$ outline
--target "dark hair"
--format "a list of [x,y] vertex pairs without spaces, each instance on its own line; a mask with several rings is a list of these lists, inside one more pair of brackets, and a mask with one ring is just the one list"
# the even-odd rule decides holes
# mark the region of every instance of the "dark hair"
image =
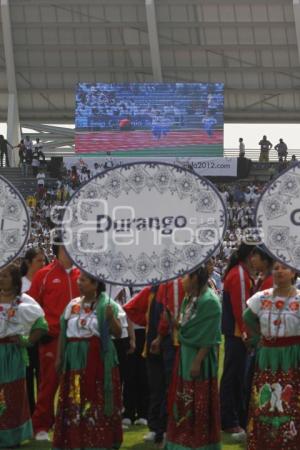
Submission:
[[274,259],[259,246],[257,246],[253,248],[252,254],[256,254],[260,256],[260,257],[263,261],[267,262],[268,266],[270,267],[273,265],[274,261]]
[[201,266],[197,269],[189,274],[190,278],[194,276],[198,277],[197,278],[198,288],[198,295],[202,289],[206,284],[208,282],[209,276],[207,266],[205,265],[206,266]]
[[9,265],[6,268],[2,269],[3,271],[7,270],[9,273],[12,279],[12,286],[15,291],[15,292],[18,297],[21,293],[22,287],[22,279],[20,269],[18,265],[13,263]]
[[225,279],[230,270],[241,262],[245,262],[246,260],[250,255],[253,250],[253,246],[251,245],[246,244],[242,242],[236,251],[233,252],[230,258],[227,266],[224,273],[223,279]]
[[106,291],[106,287],[104,282],[95,278],[90,275],[85,273],[86,277],[91,281],[96,284],[97,284],[97,296],[100,296],[101,293]]
[[56,258],[58,258],[59,252],[59,250],[63,243],[61,230],[57,229],[58,230],[54,230],[54,232],[52,235],[52,251]]
[[28,263],[32,263],[33,260],[38,254],[43,253],[44,253],[44,250],[42,248],[38,247],[33,247],[29,249],[28,249],[24,257],[20,267],[21,276],[26,276],[26,275],[28,271]]

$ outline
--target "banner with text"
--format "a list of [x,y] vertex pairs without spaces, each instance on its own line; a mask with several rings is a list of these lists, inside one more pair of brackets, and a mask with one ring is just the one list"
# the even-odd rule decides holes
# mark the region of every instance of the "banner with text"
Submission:
[[[178,158],[166,157],[158,157],[154,159],[157,162],[164,162],[178,165],[192,170],[201,176],[224,177],[237,177],[237,158],[192,158],[182,157]],[[122,157],[124,158],[111,157],[103,158],[105,157],[73,156],[64,158],[64,164],[67,170],[71,170],[71,168],[75,166],[79,172],[88,170],[90,171],[90,176],[94,176],[101,171],[121,165],[136,162],[141,162],[146,160],[144,158]]]

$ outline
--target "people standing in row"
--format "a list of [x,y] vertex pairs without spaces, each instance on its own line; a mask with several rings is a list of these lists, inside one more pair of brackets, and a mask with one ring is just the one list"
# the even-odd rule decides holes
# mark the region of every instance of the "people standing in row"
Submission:
[[26,348],[35,344],[48,329],[42,308],[28,294],[21,294],[22,282],[19,266],[12,264],[0,271],[0,387],[0,448],[10,448],[17,447],[25,440],[32,439],[32,427],[25,380],[26,372]]
[[72,263],[60,242],[60,236],[56,235],[56,241],[53,245],[53,252],[56,257],[52,263],[39,270],[33,278],[31,287],[28,293],[41,305],[45,313],[46,319],[49,325],[49,333],[41,342],[39,347],[40,365],[40,381],[38,390],[36,407],[32,418],[35,435],[36,440],[49,440],[48,433],[54,422],[54,399],[57,391],[59,380],[58,375],[55,369],[55,362],[57,354],[58,338],[60,330],[60,318],[67,304],[74,298],[79,297],[79,291],[77,282],[79,275],[79,270],[72,267]]
[[119,306],[105,293],[105,284],[81,273],[78,280],[80,296],[71,300],[62,316],[56,367],[61,374],[58,404],[54,430],[53,450],[67,450],[71,448],[116,450],[120,448],[122,441],[121,412],[121,390],[116,349],[110,337],[120,338],[122,331]]

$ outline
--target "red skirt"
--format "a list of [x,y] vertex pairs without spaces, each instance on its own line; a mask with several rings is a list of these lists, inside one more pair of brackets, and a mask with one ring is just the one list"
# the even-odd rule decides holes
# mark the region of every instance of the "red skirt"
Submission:
[[[94,364],[88,364],[85,369],[77,370],[70,370],[63,374],[61,379],[58,405],[53,442],[53,450],[88,449],[101,449],[106,450],[119,449],[122,442],[122,434],[121,413],[122,409],[121,396],[121,391],[118,366],[112,370],[113,394],[113,412],[111,416],[104,415],[104,383],[103,376],[104,370],[99,351],[100,347],[94,347]],[[91,354],[89,351],[88,360],[91,360]]]
[[169,413],[167,435],[167,449],[179,446],[192,449],[210,446],[211,450],[217,450],[221,448],[220,423],[220,410],[219,401],[218,382],[216,378],[209,378],[205,380],[199,380],[187,381],[178,375],[178,371],[179,355],[178,355],[174,370],[174,374],[169,394],[169,402],[168,407]]
[[248,450],[300,450],[300,369],[291,369],[287,371],[278,370],[274,371],[266,370],[259,371],[258,368],[253,381],[248,428]]

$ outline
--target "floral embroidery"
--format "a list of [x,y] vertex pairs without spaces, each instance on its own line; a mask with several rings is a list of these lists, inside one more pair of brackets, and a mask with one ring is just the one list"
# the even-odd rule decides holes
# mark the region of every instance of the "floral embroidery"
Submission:
[[283,309],[285,303],[283,302],[285,301],[279,300],[275,302],[275,305],[277,309]]
[[270,300],[263,300],[261,305],[262,309],[271,309],[272,307],[272,301]]
[[289,309],[292,311],[298,311],[300,306],[299,307],[299,303],[297,302],[291,302],[289,305]]

